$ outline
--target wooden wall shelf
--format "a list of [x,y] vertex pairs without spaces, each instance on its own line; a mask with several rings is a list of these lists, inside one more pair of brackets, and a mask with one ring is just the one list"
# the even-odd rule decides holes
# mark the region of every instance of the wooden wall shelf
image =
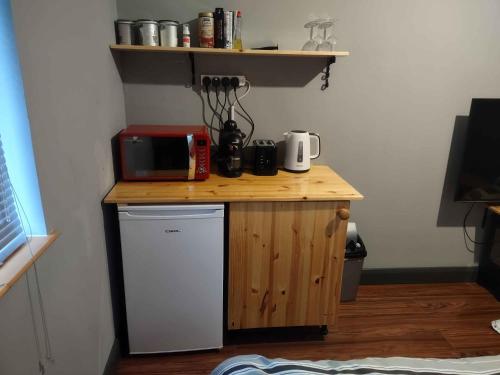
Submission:
[[330,69],[331,65],[336,62],[336,57],[350,56],[348,51],[306,51],[284,50],[263,50],[243,49],[239,50],[235,49],[225,49],[190,47],[192,48],[178,47],[144,46],[140,45],[122,45],[114,44],[109,47],[113,52],[140,53],[163,53],[172,54],[187,53],[190,59],[191,67],[191,82],[193,86],[196,84],[195,59],[195,55],[232,56],[245,56],[268,57],[306,58],[322,58],[326,59],[326,65],[323,72],[321,90],[325,90],[329,87]]
[[184,47],[165,47],[153,46],[131,45],[119,45],[115,44],[110,46],[111,51],[130,52],[147,52],[170,53],[189,53],[209,55],[229,55],[254,56],[294,57],[323,58],[328,58],[338,56],[348,56],[350,52],[344,51],[306,51],[284,50],[264,50],[242,49],[243,50],[231,49],[201,48],[197,47],[186,48]]

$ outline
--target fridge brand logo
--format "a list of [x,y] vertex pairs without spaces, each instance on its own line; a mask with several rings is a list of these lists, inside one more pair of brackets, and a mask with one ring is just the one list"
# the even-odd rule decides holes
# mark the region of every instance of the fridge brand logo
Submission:
[[180,233],[183,231],[179,229],[165,229],[164,232],[167,233]]

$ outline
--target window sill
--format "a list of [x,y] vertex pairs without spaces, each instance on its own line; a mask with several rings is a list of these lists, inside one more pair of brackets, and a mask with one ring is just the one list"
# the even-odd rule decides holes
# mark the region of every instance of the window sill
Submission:
[[45,236],[33,236],[30,242],[30,248],[27,243],[24,245],[9,257],[0,269],[0,299],[4,296],[13,285],[25,274],[38,258],[40,258],[59,236],[57,232],[52,232]]

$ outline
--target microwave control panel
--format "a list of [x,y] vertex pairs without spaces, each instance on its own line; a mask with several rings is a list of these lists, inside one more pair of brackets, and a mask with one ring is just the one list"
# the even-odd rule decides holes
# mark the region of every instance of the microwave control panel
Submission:
[[210,169],[210,142],[208,137],[195,137],[196,143],[196,165],[195,180],[204,180],[209,177]]

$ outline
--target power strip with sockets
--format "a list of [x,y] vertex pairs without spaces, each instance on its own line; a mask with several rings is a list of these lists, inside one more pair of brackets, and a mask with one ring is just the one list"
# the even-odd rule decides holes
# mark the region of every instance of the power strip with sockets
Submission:
[[239,87],[243,87],[246,86],[246,77],[241,75],[201,75],[200,83],[204,81],[202,80],[206,77],[210,78],[211,81],[214,78],[219,78],[219,79],[221,82],[223,78],[227,78],[230,80],[233,78],[237,78],[239,81]]

